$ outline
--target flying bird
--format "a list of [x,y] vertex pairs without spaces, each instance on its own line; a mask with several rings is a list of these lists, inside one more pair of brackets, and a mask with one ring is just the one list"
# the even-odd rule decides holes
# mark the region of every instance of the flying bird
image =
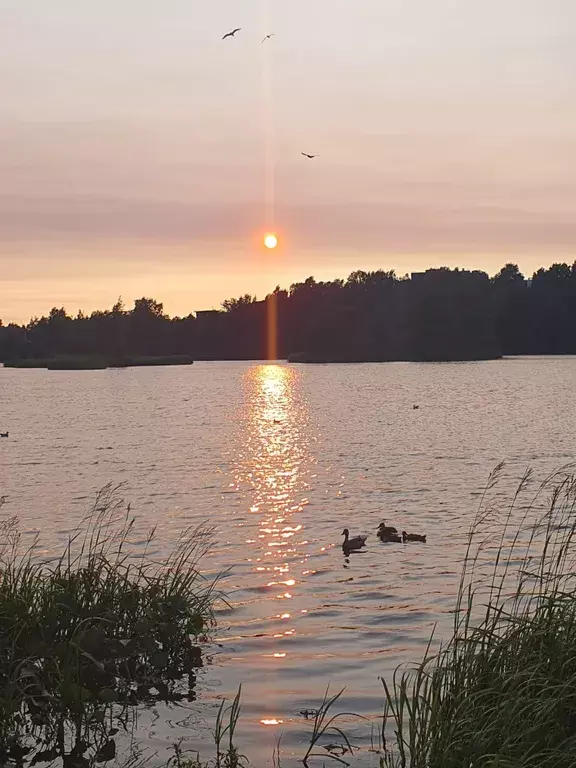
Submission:
[[229,37],[234,37],[237,32],[241,31],[242,28],[235,28],[230,32],[226,33],[222,38],[222,40],[223,40]]
[[272,36],[275,36],[275,34],[273,33],[266,35],[261,42],[262,43],[264,43],[266,40],[271,39]]
[[304,152],[300,153],[307,158],[309,159],[313,159],[317,157],[318,155],[309,154]]

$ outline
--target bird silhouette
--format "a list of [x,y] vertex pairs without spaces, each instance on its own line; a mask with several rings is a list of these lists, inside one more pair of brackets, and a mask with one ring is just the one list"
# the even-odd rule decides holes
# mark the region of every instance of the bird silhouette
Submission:
[[377,533],[378,538],[384,543],[398,543],[403,542],[396,528],[392,526],[387,526],[383,521],[379,526]]
[[234,37],[237,32],[241,31],[242,28],[236,28],[231,31],[225,34],[222,38],[222,40],[223,40],[230,37]]
[[349,531],[346,527],[343,532],[344,540],[342,547],[345,555],[349,554],[353,551],[360,549],[364,547],[366,542],[367,536],[356,536],[352,538],[349,537]]
[[313,159],[317,157],[318,155],[309,154],[304,152],[300,153],[307,158],[309,159]]
[[263,43],[267,40],[272,38],[271,37],[275,36],[275,34],[273,33],[269,34],[268,34],[262,39],[261,43]]
[[404,543],[409,542],[419,542],[426,543],[426,535],[416,534],[409,534],[404,531],[402,533],[402,539]]

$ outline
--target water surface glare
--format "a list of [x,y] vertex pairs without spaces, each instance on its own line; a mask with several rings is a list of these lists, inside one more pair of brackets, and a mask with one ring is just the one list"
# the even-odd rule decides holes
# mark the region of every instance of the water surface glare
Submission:
[[[122,491],[137,516],[132,545],[143,548],[150,526],[158,526],[158,557],[170,550],[183,528],[207,520],[214,528],[214,544],[203,565],[209,573],[227,572],[221,583],[231,605],[219,607],[216,637],[207,650],[208,664],[199,677],[199,701],[187,707],[167,708],[140,720],[145,743],[159,752],[181,737],[185,746],[200,746],[222,696],[231,697],[241,682],[244,694],[239,738],[256,765],[270,764],[274,737],[282,730],[285,753],[301,750],[302,736],[311,729],[298,712],[316,706],[329,682],[333,689],[348,688],[341,706],[369,716],[381,711],[382,697],[378,676],[388,676],[399,662],[419,659],[436,622],[439,636],[449,627],[466,535],[490,471],[502,459],[508,462],[503,481],[492,493],[496,501],[510,499],[510,490],[529,464],[539,477],[574,459],[576,358],[547,357],[458,364],[379,364],[312,366],[250,363],[197,363],[192,366],[77,372],[0,369],[0,431],[10,430],[10,438],[0,440],[0,494],[9,497],[3,513],[18,516],[27,537],[40,533],[39,554],[58,552],[87,509],[97,490],[109,482],[124,484]],[[428,544],[383,545],[374,534],[383,518],[400,529],[428,534]],[[342,528],[369,535],[367,551],[346,559],[340,549]],[[377,765],[377,757],[363,754],[364,765]]]

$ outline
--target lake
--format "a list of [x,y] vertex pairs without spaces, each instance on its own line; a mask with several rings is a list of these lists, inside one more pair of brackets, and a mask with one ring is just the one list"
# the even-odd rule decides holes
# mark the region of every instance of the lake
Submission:
[[[574,459],[576,358],[547,357],[453,364],[300,365],[224,362],[175,367],[72,372],[0,368],[0,431],[10,430],[10,438],[0,440],[0,494],[7,497],[4,515],[17,515],[30,542],[39,533],[38,555],[58,552],[104,484],[123,484],[121,492],[137,517],[132,546],[143,547],[148,529],[158,526],[157,555],[170,550],[185,527],[207,520],[214,530],[214,543],[203,564],[207,573],[227,572],[221,583],[231,606],[220,606],[214,641],[206,648],[206,665],[199,678],[199,700],[190,706],[143,713],[138,726],[146,746],[160,753],[181,737],[187,747],[203,746],[221,697],[231,697],[242,682],[243,704],[239,733],[244,752],[258,765],[270,764],[274,739],[283,732],[284,766],[291,766],[290,754],[302,754],[302,741],[311,728],[298,711],[318,705],[329,682],[333,691],[346,687],[341,707],[370,717],[382,710],[381,676],[389,676],[399,662],[420,659],[435,623],[439,637],[449,629],[466,537],[491,469],[503,459],[508,463],[492,497],[503,506],[527,466],[533,466],[538,478]],[[373,534],[382,519],[404,530],[428,534],[428,544],[382,545]],[[343,528],[370,534],[366,552],[345,559],[340,548]],[[356,743],[365,743],[366,725],[350,725]],[[378,765],[377,755],[363,753],[361,765]]]

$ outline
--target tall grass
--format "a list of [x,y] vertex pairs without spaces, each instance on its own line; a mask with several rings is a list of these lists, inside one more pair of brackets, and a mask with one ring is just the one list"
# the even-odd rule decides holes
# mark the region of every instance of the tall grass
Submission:
[[343,765],[348,765],[347,761],[329,751],[322,753],[318,752],[318,747],[322,739],[329,734],[334,734],[342,740],[337,746],[343,754],[348,753],[352,755],[353,749],[346,734],[340,726],[336,724],[340,717],[360,717],[357,713],[343,712],[332,714],[331,709],[343,694],[344,689],[330,696],[327,688],[322,702],[315,713],[308,747],[302,760],[304,767],[308,768],[309,762],[314,757],[330,758]]
[[[248,768],[251,764],[246,756],[241,754],[234,740],[240,715],[242,686],[240,686],[230,705],[223,700],[217,714],[213,735],[215,750],[215,757],[207,760],[202,759],[197,751],[187,751],[182,748],[182,740],[173,745],[173,756],[168,759],[165,768]],[[344,689],[331,696],[327,688],[322,702],[315,712],[308,746],[302,758],[297,761],[306,768],[311,768],[312,762],[316,757],[322,759],[322,765],[328,759],[345,766],[351,765],[342,755],[353,755],[353,748],[345,732],[336,723],[341,717],[362,717],[354,713],[342,712],[333,714],[332,709],[341,696]],[[272,754],[272,765],[281,768],[281,735],[277,738]],[[337,743],[326,743],[326,737],[335,735],[341,740]],[[318,751],[322,745],[324,752]]]
[[[133,522],[116,489],[109,487],[100,494],[92,512],[60,558],[48,564],[36,562],[31,549],[22,553],[15,520],[5,519],[0,536],[0,763],[31,764],[59,759],[72,768],[114,760],[118,727],[128,731],[133,704],[157,700],[174,701],[186,698],[181,681],[188,674],[188,690],[194,686],[194,669],[201,661],[196,640],[211,626],[215,585],[201,579],[197,562],[210,543],[206,529],[189,530],[167,562],[157,563],[151,555],[155,532],[137,558],[129,545]],[[452,637],[435,653],[432,638],[421,664],[397,670],[391,681],[383,681],[385,706],[378,737],[377,760],[387,768],[571,768],[576,765],[576,480],[571,467],[553,475],[531,496],[531,474],[526,474],[505,510],[489,500],[503,470],[499,466],[492,476],[469,534],[455,607]],[[345,713],[334,713],[342,692],[328,695],[314,713],[308,745],[300,761],[345,764],[365,756],[372,766],[375,752],[353,755],[353,746],[340,724]],[[207,763],[177,744],[169,768],[238,768],[248,763],[235,744],[240,708],[240,689],[231,704],[220,707],[214,732],[215,755]],[[273,760],[280,764],[279,746]]]
[[169,557],[160,564],[150,555],[155,535],[151,531],[145,549],[137,555],[129,545],[134,519],[115,488],[109,486],[100,493],[85,522],[68,542],[61,557],[48,563],[36,560],[33,547],[23,551],[15,520],[5,520],[0,534],[0,763],[16,758],[33,750],[45,760],[93,751],[101,760],[110,758],[115,749],[110,709],[113,704],[119,709],[145,701],[180,700],[190,695],[195,683],[195,671],[202,661],[197,641],[213,623],[212,605],[216,596],[214,583],[203,580],[197,564],[211,542],[208,529],[198,528],[186,531]]
[[[395,750],[386,752],[386,765],[416,768],[547,768],[567,768],[576,764],[576,482],[571,467],[550,477],[528,504],[524,503],[530,474],[526,474],[502,520],[489,505],[483,505],[471,529],[457,601],[452,639],[434,656],[429,649],[423,661],[414,669],[398,670],[390,684],[383,680],[388,706],[386,717],[393,724],[396,734]],[[491,478],[490,488],[498,480],[500,467]]]

